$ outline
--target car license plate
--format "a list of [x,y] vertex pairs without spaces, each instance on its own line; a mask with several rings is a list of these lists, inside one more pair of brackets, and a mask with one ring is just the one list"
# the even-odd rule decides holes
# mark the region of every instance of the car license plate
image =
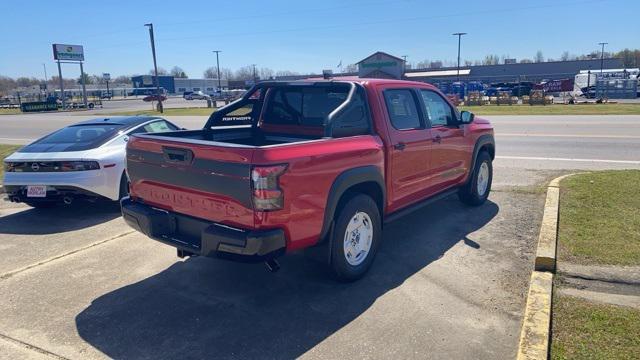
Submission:
[[46,186],[28,186],[27,189],[27,197],[46,197]]

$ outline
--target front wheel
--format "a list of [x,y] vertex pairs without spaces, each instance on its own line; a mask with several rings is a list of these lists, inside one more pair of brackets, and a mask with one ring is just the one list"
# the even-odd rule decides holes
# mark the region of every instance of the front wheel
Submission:
[[368,271],[374,259],[382,235],[381,216],[377,206],[371,197],[364,195],[356,195],[347,201],[338,214],[332,235],[331,250],[331,268],[335,277],[339,280],[347,282],[359,279]]
[[468,182],[461,188],[458,194],[461,201],[466,204],[474,206],[478,206],[484,203],[488,197],[491,189],[492,179],[493,173],[491,156],[485,151],[483,151],[478,154],[473,171]]

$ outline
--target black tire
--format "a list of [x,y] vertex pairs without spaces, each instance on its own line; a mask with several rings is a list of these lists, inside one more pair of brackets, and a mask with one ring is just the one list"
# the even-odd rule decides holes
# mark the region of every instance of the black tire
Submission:
[[45,202],[25,202],[25,204],[31,207],[38,209],[49,209],[54,207],[57,206],[57,203],[52,201],[49,201]]
[[129,196],[129,181],[127,176],[124,172],[121,177],[119,188],[119,200],[121,200],[125,197]]
[[[460,190],[458,194],[459,198],[463,203],[474,206],[482,205],[485,202],[489,195],[491,188],[493,174],[492,161],[491,156],[485,151],[481,151],[477,156],[477,157],[473,171],[469,180]],[[479,193],[478,188],[478,182],[480,178],[480,173],[484,163],[487,165],[488,171],[488,182],[484,193]]]
[[[330,267],[335,278],[340,281],[347,282],[355,281],[360,278],[367,272],[374,260],[382,235],[381,216],[378,207],[371,197],[362,194],[358,194],[350,198],[341,208],[335,218],[335,225],[332,233],[331,248]],[[369,250],[362,258],[361,262],[354,265],[349,262],[345,253],[345,237],[348,225],[358,213],[363,213],[367,215],[368,219],[361,214],[359,215],[367,222],[369,218],[371,223],[368,228],[372,230],[371,240]],[[357,241],[366,241],[366,239],[360,239],[359,232],[358,233]]]

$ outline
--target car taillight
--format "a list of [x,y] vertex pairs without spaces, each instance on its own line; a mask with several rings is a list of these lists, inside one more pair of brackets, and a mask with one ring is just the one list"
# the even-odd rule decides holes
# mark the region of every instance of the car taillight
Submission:
[[14,172],[15,167],[15,163],[11,162],[4,162],[4,171],[7,172]]
[[100,169],[98,162],[94,161],[66,161],[60,163],[59,170],[64,172],[69,171],[77,171],[96,170]]
[[255,210],[262,211],[268,211],[282,209],[284,202],[284,198],[283,193],[279,186],[279,178],[285,171],[288,165],[284,164],[279,165],[265,166],[257,166],[252,169],[251,176],[253,195],[253,205]]

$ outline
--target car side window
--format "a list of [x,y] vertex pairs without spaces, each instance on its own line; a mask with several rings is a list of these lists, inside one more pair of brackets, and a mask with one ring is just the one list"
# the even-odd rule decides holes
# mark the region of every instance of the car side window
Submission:
[[165,132],[178,130],[178,128],[164,120],[159,120],[150,123],[146,125],[133,130],[130,134],[151,133]]
[[423,107],[425,115],[430,122],[432,126],[442,126],[455,125],[454,113],[450,105],[440,96],[434,92],[429,90],[420,90],[423,101]]
[[413,93],[410,89],[391,89],[384,91],[384,96],[391,124],[398,130],[406,130],[422,128],[420,117]]

